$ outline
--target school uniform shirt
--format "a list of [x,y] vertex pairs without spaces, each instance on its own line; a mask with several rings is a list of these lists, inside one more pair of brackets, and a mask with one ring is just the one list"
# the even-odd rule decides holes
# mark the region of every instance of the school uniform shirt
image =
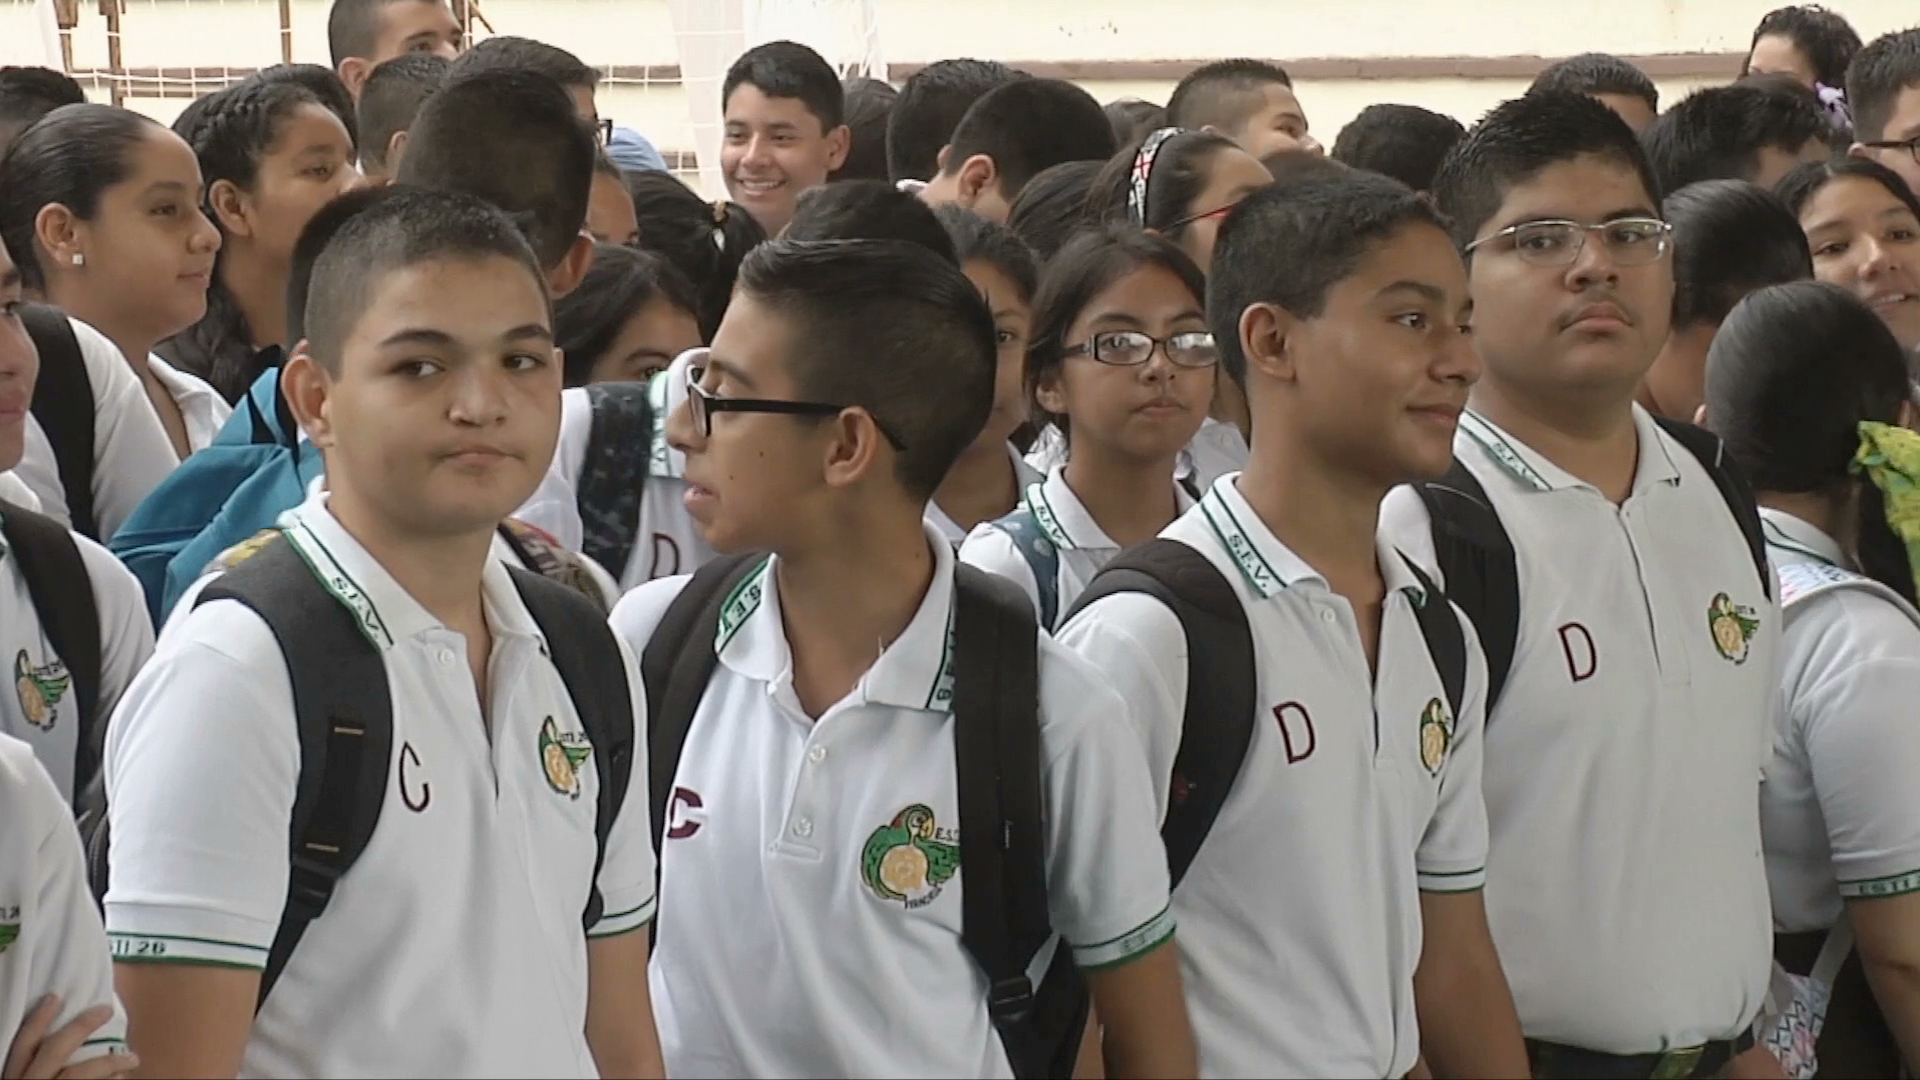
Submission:
[[[58,792],[71,803],[80,721],[71,673],[46,636],[19,561],[0,534],[0,662],[6,663],[11,691],[0,697],[0,733],[22,740],[31,747],[51,775]],[[154,650],[154,636],[141,588],[131,572],[101,546],[77,534],[71,534],[87,572],[100,625],[101,661],[98,709],[93,737],[98,745],[110,713]]]
[[[1246,440],[1236,426],[1209,417],[1182,451],[1176,465],[1174,477],[1197,492],[1203,492],[1223,475],[1244,469],[1250,453]],[[1029,465],[1044,473],[1066,462],[1068,455],[1068,444],[1057,427],[1048,424],[1040,433],[1025,459]]]
[[[89,324],[69,318],[94,395],[94,469],[92,479],[94,510],[102,539],[109,538],[179,462],[169,438],[149,400],[144,387],[116,345]],[[41,500],[43,512],[67,524],[72,522],[51,444],[35,418],[27,419],[25,454],[14,472]]]
[[208,383],[197,376],[173,366],[158,356],[150,353],[147,360],[150,370],[170,396],[181,413],[191,450],[197,452],[211,443],[232,413],[232,406]]
[[[597,1075],[585,1038],[587,962],[581,919],[594,878],[597,772],[577,712],[504,565],[489,559],[481,588],[493,642],[484,710],[474,690],[464,638],[429,615],[330,515],[323,496],[308,500],[292,518],[286,533],[334,595],[351,608],[385,661],[393,705],[393,765],[381,815],[368,845],[305,935],[254,1022],[241,1071],[243,1076],[488,1075],[591,1077]],[[283,652],[265,623],[242,603],[216,599],[173,626],[121,705],[108,733],[106,767],[112,844],[105,920],[117,962],[215,963],[262,969],[278,926],[287,892],[288,829],[301,755]],[[652,918],[654,869],[645,792],[645,747],[636,740],[633,788],[611,833],[598,881],[606,914],[587,934],[598,938],[642,929]],[[623,645],[637,727],[645,713],[640,677]]]
[[[1064,615],[1098,572],[1123,549],[1107,535],[1066,481],[1064,465],[1055,466],[1044,481],[1026,486],[1018,509],[1028,511],[1057,552],[1056,595],[1058,615]],[[1040,611],[1039,588],[1032,565],[1020,551],[1017,540],[994,522],[978,525],[958,549],[961,561],[1003,576],[1019,585],[1027,595],[1036,612]],[[1182,486],[1175,484],[1176,511],[1184,514],[1195,502]]]
[[44,512],[37,494],[9,470],[0,473],[0,499],[21,507],[38,512]]
[[[927,525],[939,532],[952,548],[957,550],[967,538],[968,530],[964,529],[933,501],[927,503],[924,519]],[[1010,442],[1006,448],[1015,473],[1016,489],[1023,492],[1031,485],[1045,480],[1045,473],[1027,462]]]
[[[1775,930],[1787,933],[1830,929],[1839,919],[1843,900],[1896,896],[1920,890],[1920,745],[1915,709],[1920,697],[1920,618],[1894,594],[1844,587],[1810,596],[1788,609],[1781,639],[1780,689],[1785,703],[1773,733],[1773,752],[1761,790],[1761,819]],[[1855,569],[1832,538],[1794,515],[1762,508],[1769,556],[1779,568],[1802,565],[1829,571]]]
[[[772,561],[742,582],[730,601],[716,641],[718,664],[687,736],[664,826],[660,924],[650,987],[669,1075],[677,1077],[800,1076],[1012,1076],[1009,1062],[987,1014],[988,982],[962,945],[962,889],[952,703],[954,555],[942,536],[926,530],[936,563],[930,587],[912,619],[845,698],[812,720],[798,702]],[[1137,748],[1112,721],[1124,706],[1094,670],[1043,634],[1039,635],[1039,701],[1050,915],[1083,970],[1124,965],[1171,938],[1164,856],[1145,799],[1146,773]],[[611,623],[641,653],[685,578],[650,583],[624,597]]]
[[[1426,595],[1402,557],[1384,539],[1377,545],[1384,595],[1375,666],[1370,670],[1350,603],[1272,533],[1246,502],[1230,473],[1161,535],[1194,548],[1226,576],[1246,611],[1255,646],[1258,715],[1240,776],[1172,900],[1181,940],[1182,974],[1204,1076],[1403,1076],[1420,1054],[1412,984],[1423,941],[1419,893],[1476,890],[1483,884],[1487,839],[1480,779],[1485,666],[1471,634],[1463,707],[1454,717],[1418,621],[1416,605],[1444,600]],[[1090,604],[1062,629],[1059,639],[1094,664],[1121,696],[1146,750],[1157,808],[1164,819],[1183,725],[1189,670],[1187,638],[1174,612],[1144,594],[1116,594]]]
[[74,1063],[125,1050],[126,1016],[116,996],[107,943],[87,880],[84,856],[68,805],[29,746],[0,733],[0,863],[0,1048],[11,1044],[22,1023],[47,994],[59,994],[62,1003],[52,1029],[57,1031],[88,1009],[104,1003],[113,1007],[111,1020],[89,1036],[70,1061]]
[[[1758,787],[1777,690],[1778,608],[1762,588],[1747,542],[1710,475],[1639,406],[1633,407],[1640,452],[1629,496],[1619,505],[1471,411],[1463,416],[1453,450],[1484,486],[1516,550],[1520,622],[1510,675],[1488,718],[1485,790],[1492,836],[1485,902],[1526,1036],[1612,1054],[1648,1053],[1731,1038],[1745,1029],[1761,1007],[1768,983],[1771,930],[1758,820]],[[1431,568],[1435,562],[1429,519],[1416,492],[1402,488],[1383,503],[1383,525],[1401,549]]]

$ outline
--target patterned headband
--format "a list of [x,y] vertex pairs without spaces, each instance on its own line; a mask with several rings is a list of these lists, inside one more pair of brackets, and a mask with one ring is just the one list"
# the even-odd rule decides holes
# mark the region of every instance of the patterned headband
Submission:
[[1156,130],[1146,137],[1136,155],[1132,170],[1128,204],[1130,220],[1136,227],[1146,227],[1147,202],[1150,179],[1157,156],[1163,145],[1174,136],[1182,133],[1180,128],[1167,127]]

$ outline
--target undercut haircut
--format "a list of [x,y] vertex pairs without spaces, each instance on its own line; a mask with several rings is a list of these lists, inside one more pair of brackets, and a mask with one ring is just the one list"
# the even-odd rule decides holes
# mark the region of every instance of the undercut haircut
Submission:
[[953,240],[928,204],[882,180],[860,180],[826,185],[805,191],[797,201],[794,217],[782,236],[795,241],[859,240],[891,240],[919,244],[958,266]]
[[1855,56],[1847,71],[1846,82],[1847,99],[1854,122],[1856,138],[1863,142],[1881,141],[1885,139],[1896,101],[1904,91],[1920,85],[1920,27],[1884,34],[1861,49]]
[[524,70],[492,70],[463,75],[451,74],[446,84],[423,104],[411,128],[408,146],[394,178],[398,183],[466,194],[486,200],[521,224],[544,266],[558,266],[576,241],[586,220],[597,147],[595,138],[560,85],[547,76]]
[[1306,320],[1323,314],[1331,288],[1352,274],[1371,249],[1411,225],[1426,225],[1445,231],[1445,223],[1430,201],[1402,183],[1382,175],[1355,170],[1337,178],[1307,177],[1294,179],[1254,192],[1227,216],[1220,229],[1207,286],[1208,321],[1227,372],[1244,387],[1248,365],[1239,330],[1242,313],[1253,304],[1270,303]]
[[1038,288],[1039,263],[1033,250],[1008,226],[992,221],[955,204],[945,204],[934,209],[934,214],[951,236],[956,257],[963,270],[968,262],[980,261],[992,266],[1014,283],[1022,302],[1031,303]]
[[973,105],[954,131],[943,173],[955,175],[968,158],[982,154],[994,160],[999,194],[1010,203],[1037,173],[1063,162],[1110,158],[1116,151],[1112,129],[1101,106],[1087,91],[1062,80],[1030,78],[1013,82],[986,94]]
[[938,152],[950,142],[954,131],[971,106],[994,89],[1027,76],[999,62],[970,59],[952,59],[933,62],[915,73],[904,82],[887,123],[886,150],[889,179],[896,181],[905,179],[930,180],[939,172]]
[[387,275],[425,263],[476,262],[495,258],[509,261],[527,274],[546,302],[547,296],[544,272],[516,224],[499,210],[476,198],[453,191],[398,190],[342,220],[313,263],[302,327],[311,356],[332,375],[340,374],[344,347]]
[[823,135],[843,125],[845,112],[845,95],[839,76],[819,53],[803,44],[782,40],[760,45],[742,54],[728,69],[722,87],[722,112],[738,87],[751,84],[767,97],[798,100],[819,122]]
[[1537,76],[1526,93],[1557,92],[1590,95],[1608,95],[1639,98],[1656,114],[1659,110],[1659,92],[1652,80],[1641,69],[1615,55],[1594,52],[1576,55],[1550,65]]
[[1403,104],[1377,104],[1368,106],[1339,132],[1331,154],[1332,158],[1354,168],[1365,169],[1395,178],[1417,191],[1428,191],[1444,157],[1466,135],[1466,128],[1456,119],[1418,106]]
[[869,78],[854,78],[843,83],[845,120],[850,133],[849,149],[842,166],[828,177],[833,181],[868,180],[887,180],[886,138],[889,121],[898,93],[890,84]]
[[1439,210],[1450,221],[1453,238],[1463,248],[1500,209],[1512,187],[1527,182],[1552,165],[1591,157],[1633,171],[1645,187],[1649,211],[1657,214],[1662,191],[1639,140],[1621,117],[1592,97],[1567,91],[1539,91],[1502,103],[1489,112],[1448,155],[1435,178],[1432,194]]
[[1742,298],[1762,287],[1813,278],[1814,270],[1807,238],[1794,215],[1777,196],[1747,181],[1725,179],[1699,182],[1674,191],[1663,203],[1663,216],[1673,225],[1674,328],[1678,330],[1701,324],[1718,326]]
[[386,169],[388,151],[394,135],[409,129],[425,101],[446,82],[452,62],[441,56],[417,52],[406,54],[378,65],[369,74],[362,89],[357,114],[362,137],[360,156],[362,162],[379,169]]
[[448,78],[460,78],[472,73],[507,70],[533,72],[545,76],[565,89],[597,87],[601,77],[598,70],[584,63],[569,51],[532,39],[514,36],[501,36],[485,39],[472,46],[453,61]]
[[1674,190],[1699,181],[1717,179],[1753,180],[1760,173],[1762,150],[1770,148],[1796,155],[1810,141],[1824,142],[1832,130],[1830,122],[1810,95],[1780,91],[1745,82],[1726,86],[1704,88],[1687,96],[1658,117],[1641,138],[1651,164],[1664,190]]
[[1202,66],[1180,80],[1167,104],[1167,121],[1171,126],[1194,129],[1211,126],[1227,131],[1239,131],[1264,103],[1265,88],[1273,84],[1292,90],[1292,80],[1283,68],[1270,62],[1248,58],[1218,60]]
[[359,188],[340,195],[320,209],[302,230],[291,259],[286,302],[289,349],[306,337],[305,327],[309,290],[315,263],[333,237],[348,220],[370,208],[412,190],[392,185]]
[[436,2],[436,0],[333,0],[328,19],[328,38],[331,64],[337,69],[344,60],[350,58],[370,59],[377,48],[385,8],[395,3],[414,2]]
[[800,399],[862,407],[906,444],[897,456],[896,478],[911,502],[928,500],[957,459],[982,431],[992,410],[997,362],[995,323],[983,297],[955,265],[917,244],[872,240],[800,241],[781,239],[754,248],[740,267],[739,292],[788,321],[790,347],[786,360]]
[[86,103],[87,99],[81,86],[65,73],[38,66],[0,66],[0,155],[28,127],[55,109],[65,105]]
[[1850,63],[1862,46],[1862,39],[1842,15],[1819,5],[1796,5],[1775,9],[1763,17],[1753,33],[1747,58],[1743,63],[1743,74],[1750,69],[1753,50],[1764,36],[1783,36],[1808,59],[1817,83],[1836,89],[1843,88]]

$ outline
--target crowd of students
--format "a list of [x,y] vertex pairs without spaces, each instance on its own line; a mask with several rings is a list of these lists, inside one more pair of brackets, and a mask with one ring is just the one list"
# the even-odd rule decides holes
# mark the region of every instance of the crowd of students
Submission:
[[1668,106],[1633,65],[1598,53],[1565,60],[1471,126],[1407,103],[1369,107],[1323,149],[1283,68],[1251,59],[1201,65],[1161,105],[1115,102],[987,60],[941,60],[895,87],[840,78],[803,44],[756,46],[724,79],[724,201],[704,201],[596,105],[597,72],[552,45],[500,36],[467,47],[444,0],[334,0],[331,67],[281,65],[194,102],[172,127],[96,103],[56,71],[0,69],[0,650],[15,684],[0,718],[0,1076],[1897,1076],[1920,1066],[1920,786],[1920,28],[1865,43],[1833,11],[1783,7],[1760,22],[1741,78]]

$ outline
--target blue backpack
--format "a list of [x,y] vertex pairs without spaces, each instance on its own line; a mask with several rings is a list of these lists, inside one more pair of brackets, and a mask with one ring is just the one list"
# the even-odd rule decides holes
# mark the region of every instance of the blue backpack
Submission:
[[299,430],[278,387],[280,368],[276,361],[255,382],[211,444],[191,456],[147,497],[112,538],[108,548],[140,579],[155,626],[161,625],[182,594],[224,551],[274,525],[283,512],[303,502],[310,483],[325,472],[318,449],[299,442]]

